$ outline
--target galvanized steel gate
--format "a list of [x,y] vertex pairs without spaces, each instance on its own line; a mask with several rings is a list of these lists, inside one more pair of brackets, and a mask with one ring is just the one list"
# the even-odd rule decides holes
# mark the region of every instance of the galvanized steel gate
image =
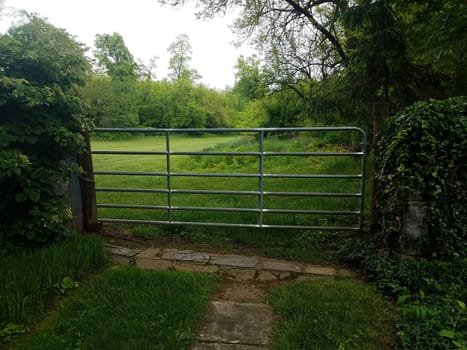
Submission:
[[[356,127],[316,127],[314,128],[259,128],[237,129],[156,129],[100,128],[94,129],[93,133],[133,133],[165,135],[165,149],[153,151],[105,150],[93,150],[92,155],[157,156],[164,156],[166,165],[164,171],[153,172],[133,171],[112,171],[106,170],[94,171],[94,175],[161,177],[166,179],[167,188],[150,188],[96,187],[96,192],[157,193],[167,195],[164,205],[140,205],[101,203],[97,203],[97,208],[118,208],[166,211],[165,220],[147,220],[123,218],[109,218],[99,217],[100,222],[147,224],[194,225],[202,226],[273,228],[331,230],[361,230],[363,223],[367,138],[364,131]],[[287,133],[324,133],[326,132],[345,132],[358,133],[360,140],[357,150],[330,152],[277,152],[265,150],[264,143],[266,136]],[[309,174],[279,173],[266,173],[264,168],[265,160],[269,157],[354,157],[359,163],[359,172],[352,174],[327,174],[313,173],[311,168]],[[228,152],[206,151],[172,151],[171,135],[180,134],[207,134],[238,134],[242,133],[255,134],[258,141],[258,149],[254,151],[236,151]],[[221,156],[238,157],[243,156],[256,157],[258,170],[255,174],[243,173],[177,172],[172,167],[173,158],[180,156]],[[359,191],[339,193],[333,192],[265,191],[264,184],[265,179],[326,179],[330,181],[345,180],[359,181]],[[290,209],[266,208],[264,204],[266,197],[298,197],[353,198],[358,199],[358,207],[354,210],[318,210],[311,208]],[[225,190],[202,190],[173,188],[172,179],[181,177],[225,178],[230,181],[240,178],[250,178],[257,179],[257,189],[253,191]],[[257,196],[257,208],[240,208],[201,206],[181,206],[173,205],[172,196],[182,194],[238,196]],[[342,225],[297,225],[269,224],[264,222],[264,214],[304,214],[340,216],[347,215],[358,217],[358,223],[350,226]],[[184,221],[173,220],[174,211],[234,212],[256,213],[256,223],[231,223]]]

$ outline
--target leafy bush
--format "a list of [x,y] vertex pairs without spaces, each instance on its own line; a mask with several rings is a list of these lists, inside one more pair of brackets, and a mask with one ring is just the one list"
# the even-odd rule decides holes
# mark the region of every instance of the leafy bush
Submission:
[[47,242],[62,236],[68,229],[72,212],[63,204],[63,187],[73,169],[66,160],[82,150],[84,145],[80,132],[87,128],[87,123],[83,117],[84,109],[77,94],[77,86],[84,83],[84,78],[90,66],[84,56],[84,49],[64,31],[56,28],[39,18],[31,17],[25,24],[12,28],[0,38],[0,145],[2,149],[0,153],[0,215],[0,238],[3,248],[19,242]]
[[467,227],[467,158],[467,98],[459,97],[442,101],[432,100],[416,103],[393,117],[388,119],[383,130],[379,144],[380,154],[377,177],[378,185],[378,218],[382,231],[389,242],[394,242],[399,238],[404,222],[403,218],[409,202],[413,200],[420,201],[426,209],[426,222],[428,229],[428,235],[423,242],[434,257],[466,257]]

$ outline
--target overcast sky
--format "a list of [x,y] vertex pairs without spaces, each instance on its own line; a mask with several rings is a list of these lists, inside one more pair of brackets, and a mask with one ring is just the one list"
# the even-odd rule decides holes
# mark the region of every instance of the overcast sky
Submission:
[[[135,0],[131,1],[113,0],[5,0],[6,7],[26,10],[30,12],[35,12],[46,18],[55,26],[66,29],[69,33],[76,36],[78,40],[92,48],[96,34],[110,34],[117,32],[122,35],[128,48],[135,58],[141,58],[146,64],[152,56],[159,56],[156,73],[157,79],[161,79],[167,76],[168,56],[167,49],[178,34],[188,34],[193,50],[191,67],[197,70],[202,76],[201,82],[210,87],[221,89],[228,85],[232,86],[234,82],[234,73],[233,68],[239,55],[251,55],[254,51],[245,44],[238,50],[231,44],[235,38],[228,27],[234,19],[233,15],[208,21],[195,20],[194,6],[186,6],[180,10],[169,7],[161,7],[156,0]],[[5,29],[5,20],[0,29]]]

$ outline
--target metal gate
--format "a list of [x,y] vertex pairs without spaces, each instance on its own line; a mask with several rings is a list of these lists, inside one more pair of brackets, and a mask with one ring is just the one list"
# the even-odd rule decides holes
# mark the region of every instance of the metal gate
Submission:
[[[99,222],[145,224],[196,225],[208,226],[332,230],[361,230],[363,223],[367,137],[364,131],[356,127],[316,127],[314,128],[259,128],[237,129],[158,129],[98,128],[93,130],[94,134],[113,133],[127,133],[143,135],[158,135],[165,140],[161,149],[149,150],[92,150],[93,158],[100,155],[121,157],[115,160],[116,165],[122,157],[162,157],[164,161],[164,169],[155,171],[116,170],[100,169],[93,172],[96,177],[97,207],[100,212],[106,209],[134,211],[149,213],[153,211],[162,212],[163,218],[147,218],[135,217],[129,214],[124,217],[99,217]],[[307,151],[300,150],[268,150],[267,141],[272,137],[280,138],[286,135],[320,135],[337,132],[342,133],[352,133],[358,141],[353,145],[340,146],[335,150],[328,149]],[[298,159],[309,162],[322,157],[348,157],[358,164],[356,173],[322,173],[314,171],[312,165],[307,173],[294,173],[293,169],[271,173],[266,164],[273,158],[280,158],[283,163],[287,162],[286,158]],[[172,139],[186,135],[207,135],[242,135],[253,140],[256,149],[236,150],[174,150]],[[228,160],[236,158],[248,158],[250,163],[253,162],[257,171],[253,172],[209,171],[210,170],[180,171],[174,167],[174,162],[181,157],[204,157],[223,157]],[[322,188],[326,188],[339,181],[358,183],[351,191],[313,191],[301,190],[285,191],[268,189],[265,183],[272,180],[297,182],[304,181],[320,181],[329,182]],[[237,207],[213,205],[207,198],[203,206],[174,203],[174,197],[186,199],[189,195],[204,196],[244,197],[255,198],[253,206]],[[113,187],[100,186],[100,178],[117,176],[126,178],[131,177],[162,178],[164,182],[163,188]],[[229,213],[244,213],[255,216],[255,222],[220,222],[190,219],[181,219],[175,216],[179,212]],[[319,201],[334,200],[338,203],[346,203],[346,199],[355,201],[355,208],[349,209],[344,205],[336,210],[308,207],[292,208],[288,207],[282,208],[277,203],[287,203],[295,198],[314,198]],[[116,203],[104,203],[99,195],[104,193],[122,193],[135,195],[152,194],[163,197],[163,203],[138,204]],[[217,189],[178,188],[174,181],[181,178],[190,179],[186,184],[198,178],[209,179],[221,179],[225,188]],[[237,190],[234,185],[236,181],[247,181],[239,179],[249,179],[255,188]],[[284,216],[292,218],[284,223],[275,222],[276,216]],[[334,219],[338,224],[328,224]],[[312,216],[316,219],[306,219]]]

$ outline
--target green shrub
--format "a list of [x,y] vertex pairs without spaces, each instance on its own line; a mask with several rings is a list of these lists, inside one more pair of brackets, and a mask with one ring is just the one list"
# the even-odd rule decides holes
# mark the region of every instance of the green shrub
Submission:
[[63,188],[72,171],[77,171],[76,167],[71,167],[66,161],[85,147],[80,132],[89,127],[84,117],[84,109],[77,92],[77,86],[83,83],[90,66],[84,56],[84,49],[64,31],[56,28],[39,18],[31,17],[26,23],[12,28],[5,34],[0,37],[0,148],[0,242],[3,249],[19,242],[34,243],[51,241],[61,236],[68,231],[71,214],[69,209],[63,204]]
[[467,186],[467,152],[467,98],[459,97],[442,101],[432,100],[416,103],[393,117],[387,120],[379,142],[380,156],[378,160],[378,218],[381,229],[388,242],[393,243],[399,238],[404,220],[404,214],[410,201],[416,200],[422,203],[426,210],[426,220],[428,234],[423,243],[432,256],[458,258],[467,256]]

